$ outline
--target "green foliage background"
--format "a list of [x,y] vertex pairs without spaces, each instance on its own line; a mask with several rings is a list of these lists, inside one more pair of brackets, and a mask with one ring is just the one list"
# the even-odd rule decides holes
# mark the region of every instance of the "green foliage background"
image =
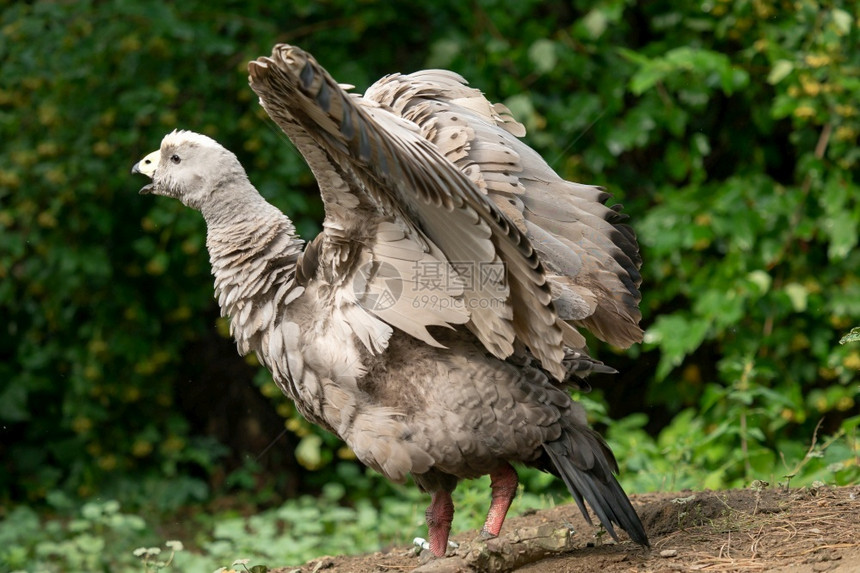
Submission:
[[[132,1],[7,3],[2,9],[0,40],[0,407],[0,514],[20,503],[57,509],[70,499],[110,496],[171,509],[235,490],[286,495],[283,483],[251,462],[227,464],[231,445],[217,442],[177,398],[178,387],[200,376],[195,349],[225,328],[217,321],[201,218],[176,202],[136,195],[142,183],[128,169],[174,127],[203,131],[237,153],[260,191],[292,216],[306,238],[317,231],[321,215],[313,179],[296,152],[270,124],[246,84],[246,61],[269,52],[274,42],[294,42],[309,51],[340,80],[363,89],[383,74],[437,66],[456,70],[495,100],[504,101],[529,128],[528,139],[566,179],[606,185],[623,204],[643,244],[645,345],[624,352],[595,344],[596,353],[623,373],[592,381],[597,390],[584,398],[620,458],[623,483],[634,491],[688,487],[728,487],[798,472],[800,481],[856,482],[860,348],[837,341],[860,321],[858,143],[860,132],[860,36],[856,1],[715,0],[681,2],[482,0],[425,3],[339,0],[156,3]],[[301,420],[262,371],[244,378],[213,377],[203,380],[216,398],[233,385],[252,385],[284,420],[300,466],[318,471],[301,475],[290,491],[311,491],[343,474],[351,456],[337,441]],[[366,477],[353,477],[351,500],[390,491]],[[253,419],[259,412],[235,411],[228,416]],[[259,451],[232,452],[252,460]]]

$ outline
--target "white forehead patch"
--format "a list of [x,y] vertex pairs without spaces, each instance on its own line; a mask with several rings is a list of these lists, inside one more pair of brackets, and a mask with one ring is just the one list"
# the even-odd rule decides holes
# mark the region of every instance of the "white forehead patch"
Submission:
[[216,141],[209,137],[195,132],[183,130],[176,130],[166,135],[162,141],[161,147],[172,146],[177,147],[186,144],[208,147],[221,147]]

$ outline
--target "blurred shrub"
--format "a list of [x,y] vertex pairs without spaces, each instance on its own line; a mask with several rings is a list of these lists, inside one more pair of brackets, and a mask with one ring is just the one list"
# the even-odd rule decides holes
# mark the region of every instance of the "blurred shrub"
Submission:
[[[176,127],[206,132],[237,153],[260,191],[294,217],[305,237],[314,234],[321,215],[313,179],[299,157],[265,118],[246,83],[245,63],[283,40],[304,46],[340,80],[364,88],[381,74],[437,66],[455,69],[495,100],[504,100],[529,129],[528,139],[566,178],[605,185],[625,204],[644,251],[646,345],[623,354],[595,346],[623,375],[597,380],[592,403],[615,417],[647,411],[612,424],[609,430],[629,478],[663,468],[667,459],[688,464],[697,484],[735,485],[757,473],[779,471],[781,454],[803,456],[821,417],[821,434],[855,439],[860,351],[855,343],[838,346],[839,337],[860,320],[858,166],[860,67],[856,6],[846,0],[827,3],[756,0],[666,3],[492,0],[404,4],[367,1],[213,3],[190,0],[179,4],[142,2],[14,3],[2,7],[0,110],[0,299],[0,500],[37,501],[57,489],[84,497],[104,491],[176,505],[204,497],[225,452],[176,403],[176,391],[195,371],[191,346],[216,328],[202,220],[176,202],[135,195],[143,181],[129,176],[129,167]],[[299,462],[316,471],[307,482],[335,480],[335,461],[351,457],[337,440],[302,421],[262,372],[255,380],[300,443]],[[857,462],[846,445],[842,469],[830,476],[841,481],[857,478]],[[206,379],[216,398],[235,379]],[[243,472],[227,483],[255,485]]]
[[837,343],[860,313],[860,252],[856,249],[860,216],[857,139],[860,129],[857,102],[860,54],[848,48],[858,40],[856,18],[849,3],[718,2],[707,12],[697,5],[649,15],[653,28],[672,23],[673,42],[655,41],[635,53],[621,52],[637,66],[627,85],[638,97],[628,114],[654,117],[647,150],[661,179],[652,178],[652,201],[636,225],[646,256],[645,308],[653,320],[646,334],[646,347],[659,349],[659,359],[649,391],[650,400],[679,415],[672,422],[694,456],[689,462],[706,470],[706,486],[740,485],[754,477],[789,474],[803,460],[810,442],[822,445],[820,432],[845,437],[828,455],[833,463],[807,466],[806,477],[847,483],[860,477],[856,456],[860,358],[860,347]]
[[[121,513],[118,501],[87,502],[68,519],[43,522],[35,511],[25,506],[19,506],[13,509],[0,524],[0,567],[4,571],[38,571],[43,572],[76,571],[121,571],[140,570],[139,561],[130,551],[118,552],[114,549],[121,547],[133,547],[144,538],[153,536],[140,516]],[[70,502],[55,493],[49,501],[52,508],[67,510]]]

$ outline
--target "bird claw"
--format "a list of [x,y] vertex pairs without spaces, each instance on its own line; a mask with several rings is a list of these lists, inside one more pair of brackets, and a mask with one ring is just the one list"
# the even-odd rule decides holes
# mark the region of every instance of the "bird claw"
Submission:
[[[425,551],[430,549],[430,544],[426,539],[419,537],[413,538],[413,544],[419,551]],[[449,540],[447,544],[449,548],[455,549],[459,548],[459,544],[453,541]]]
[[492,539],[497,537],[497,535],[494,535],[487,530],[482,528],[480,531],[480,536],[483,540],[487,540]]

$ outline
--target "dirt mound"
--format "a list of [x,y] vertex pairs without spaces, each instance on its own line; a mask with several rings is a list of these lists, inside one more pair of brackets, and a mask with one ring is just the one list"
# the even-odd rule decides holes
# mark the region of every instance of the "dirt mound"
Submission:
[[524,573],[607,573],[688,571],[809,573],[826,571],[860,573],[860,486],[833,488],[795,489],[773,488],[638,495],[631,497],[650,537],[652,549],[644,549],[623,538],[617,544],[601,529],[587,525],[575,505],[567,505],[508,520],[499,539],[484,541],[474,531],[454,537],[460,547],[450,550],[446,559],[431,560],[427,554],[417,555],[413,547],[368,555],[319,558],[304,565],[274,569],[271,573],[372,573],[406,571],[421,573],[457,573],[518,571]]

